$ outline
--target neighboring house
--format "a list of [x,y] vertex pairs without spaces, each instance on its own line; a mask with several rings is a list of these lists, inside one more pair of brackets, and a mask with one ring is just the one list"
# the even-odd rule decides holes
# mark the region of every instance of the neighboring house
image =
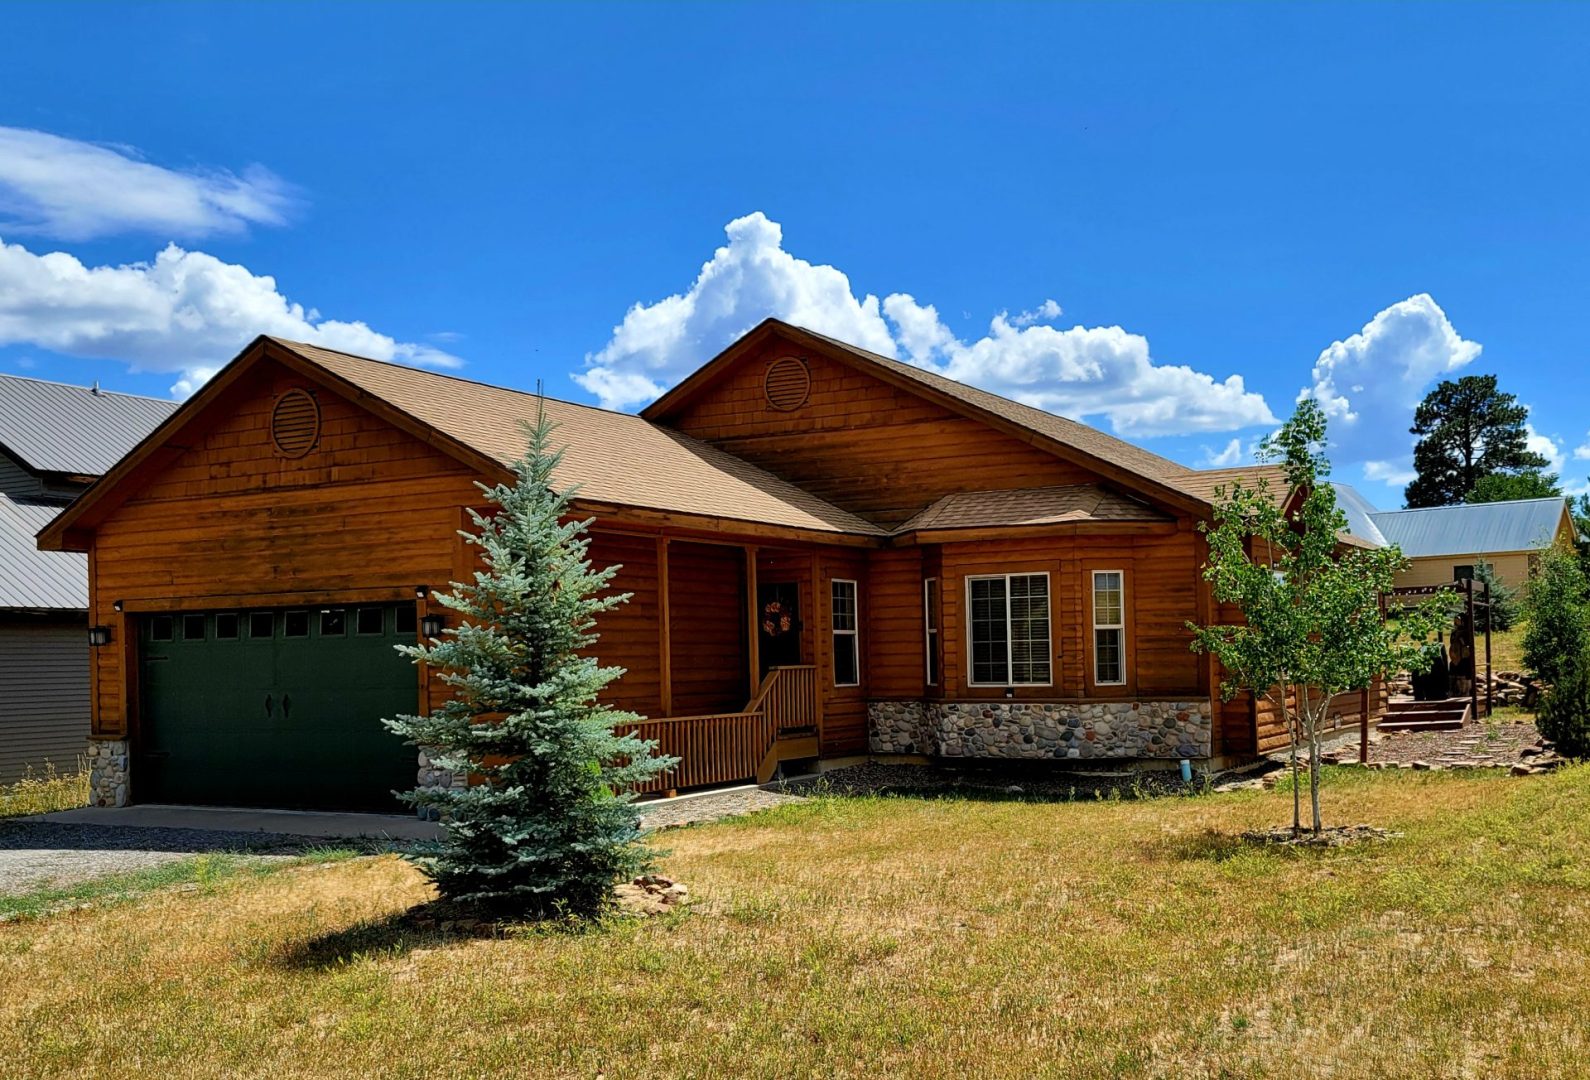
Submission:
[[90,714],[87,564],[81,554],[39,551],[34,537],[80,492],[175,409],[175,403],[0,374],[0,784],[34,771],[73,771],[84,754]]
[[[94,650],[94,800],[387,809],[394,789],[451,781],[380,726],[380,716],[430,707],[447,691],[434,672],[415,671],[391,647],[454,618],[431,594],[472,572],[476,551],[457,535],[483,500],[476,483],[505,481],[525,447],[522,425],[544,405],[568,451],[556,480],[579,487],[574,508],[593,517],[591,559],[622,566],[614,585],[632,599],[600,622],[600,660],[626,669],[606,697],[649,718],[640,731],[684,759],[668,787],[764,778],[783,760],[897,754],[957,759],[1222,761],[1285,745],[1280,717],[1244,698],[1222,704],[1213,661],[1190,651],[1188,625],[1214,615],[1199,530],[1218,488],[1235,478],[1280,477],[1274,468],[1196,472],[1088,427],[771,319],[746,335],[636,417],[271,338],[257,340],[40,535],[41,547],[91,555],[93,619],[110,640]],[[1342,720],[1382,709],[1380,690],[1343,696]]]
[[1399,546],[1411,565],[1397,577],[1398,587],[1434,586],[1472,577],[1476,564],[1483,562],[1492,565],[1501,584],[1516,589],[1525,585],[1538,554],[1555,543],[1573,543],[1578,535],[1564,498],[1557,497],[1372,513],[1372,523],[1387,543]]

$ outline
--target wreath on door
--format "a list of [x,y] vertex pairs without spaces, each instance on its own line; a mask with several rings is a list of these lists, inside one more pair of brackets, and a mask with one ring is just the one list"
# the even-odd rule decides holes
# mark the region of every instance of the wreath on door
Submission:
[[791,631],[795,625],[790,611],[779,601],[775,600],[766,603],[763,608],[762,617],[762,631],[768,638],[776,638]]

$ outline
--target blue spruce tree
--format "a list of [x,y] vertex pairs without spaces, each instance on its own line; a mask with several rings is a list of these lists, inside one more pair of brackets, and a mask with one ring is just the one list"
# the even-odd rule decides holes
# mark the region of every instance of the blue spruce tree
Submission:
[[588,557],[588,521],[567,521],[572,490],[556,491],[552,478],[564,454],[549,445],[554,428],[542,409],[534,425],[527,425],[528,453],[515,465],[516,483],[481,488],[497,511],[472,515],[476,533],[462,533],[482,554],[485,569],[432,599],[462,615],[461,624],[428,644],[398,647],[411,660],[437,668],[453,696],[428,716],[402,716],[384,721],[390,729],[424,750],[438,767],[472,779],[467,787],[415,789],[402,798],[445,823],[445,840],[412,856],[446,899],[470,902],[513,915],[595,914],[607,903],[614,883],[647,869],[651,855],[643,844],[631,790],[678,761],[653,755],[655,744],[614,730],[641,718],[597,702],[599,692],[625,672],[601,665],[588,651],[597,642],[596,617],[629,600],[629,595],[603,595],[618,568],[593,569]]

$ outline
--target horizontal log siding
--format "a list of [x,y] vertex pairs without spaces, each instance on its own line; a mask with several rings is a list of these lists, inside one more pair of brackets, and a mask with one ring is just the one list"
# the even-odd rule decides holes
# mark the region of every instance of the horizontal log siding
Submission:
[[479,500],[474,474],[465,466],[332,393],[319,391],[323,431],[317,448],[297,461],[276,455],[267,428],[275,396],[303,382],[275,365],[264,365],[211,412],[217,418],[208,430],[188,436],[186,448],[127,480],[134,493],[99,526],[93,539],[93,622],[115,626],[120,646],[92,650],[95,673],[94,732],[108,737],[124,734],[136,707],[129,625],[111,606],[117,600],[157,600],[175,607],[202,608],[207,597],[273,593],[287,603],[294,594],[445,585],[452,575],[460,507]]
[[813,380],[806,405],[785,413],[766,404],[762,381],[769,362],[791,351],[776,345],[760,356],[749,358],[706,389],[668,424],[757,464],[842,507],[885,525],[899,524],[936,499],[954,492],[1093,482],[1097,477],[1090,472],[882,381],[825,358],[807,356]]
[[923,696],[925,683],[923,588],[922,553],[920,547],[874,551],[869,561],[869,604],[866,622],[870,661],[868,673],[872,695],[877,698],[918,698]]
[[668,571],[670,599],[673,716],[686,716],[743,709],[752,695],[747,647],[748,604],[745,591],[745,551],[742,547],[673,541],[668,544]]
[[[867,750],[866,714],[869,686],[869,669],[874,659],[867,629],[873,600],[864,556],[824,549],[816,557],[817,593],[815,605],[818,679],[823,702],[824,720],[819,749],[825,757],[863,753]],[[858,584],[859,628],[858,638],[860,686],[836,687],[834,683],[831,606],[832,582],[835,578],[855,580]]]
[[[1049,572],[1054,686],[1015,688],[1015,698],[1034,700],[1064,697],[1201,697],[1207,694],[1186,623],[1198,621],[1196,537],[1186,523],[1174,534],[1099,537],[1070,536],[941,545],[945,697],[1004,698],[1004,687],[971,687],[968,680],[964,617],[967,576],[984,574]],[[1091,687],[1091,570],[1120,568],[1127,574],[1127,687]]]
[[608,533],[593,528],[589,556],[595,568],[620,567],[608,592],[631,594],[628,602],[602,615],[598,621],[599,640],[592,650],[603,666],[625,668],[624,675],[609,685],[600,697],[604,702],[649,718],[661,716],[660,638],[659,625],[661,614],[656,538]]
[[89,649],[85,618],[0,617],[0,783],[14,781],[30,771],[39,776],[51,767],[58,773],[74,772],[85,751],[90,721]]

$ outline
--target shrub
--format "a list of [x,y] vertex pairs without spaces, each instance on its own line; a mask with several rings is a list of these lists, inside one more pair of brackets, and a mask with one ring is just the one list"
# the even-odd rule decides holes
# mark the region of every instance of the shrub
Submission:
[[1563,666],[1558,679],[1542,702],[1536,718],[1537,727],[1545,738],[1555,743],[1558,753],[1565,757],[1580,759],[1590,757],[1590,653],[1579,655]]
[[[1520,615],[1520,604],[1516,590],[1507,587],[1497,575],[1493,565],[1485,562],[1479,562],[1474,569],[1477,632],[1484,633],[1488,629],[1492,631],[1506,631],[1514,626]],[[1480,603],[1484,585],[1490,585],[1490,607],[1488,612]]]
[[1565,666],[1590,651],[1590,589],[1583,569],[1574,554],[1563,546],[1554,546],[1543,553],[1531,576],[1525,595],[1525,612],[1529,620],[1523,638],[1524,665],[1548,683],[1556,683]]

